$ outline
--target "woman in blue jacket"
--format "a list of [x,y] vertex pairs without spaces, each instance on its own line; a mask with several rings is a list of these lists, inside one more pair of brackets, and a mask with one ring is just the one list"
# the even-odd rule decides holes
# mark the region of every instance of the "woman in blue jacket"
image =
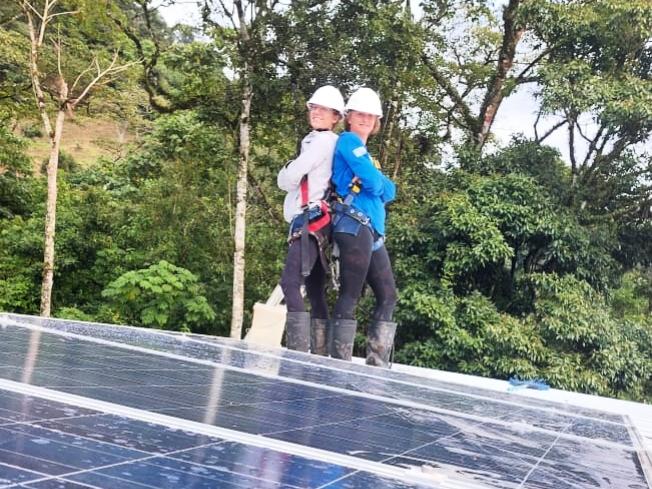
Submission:
[[380,171],[367,151],[366,144],[369,137],[378,132],[382,110],[380,99],[374,91],[368,88],[361,88],[352,94],[345,107],[345,131],[340,135],[335,148],[332,181],[341,201],[334,205],[333,238],[339,249],[340,261],[340,294],[335,306],[332,327],[331,357],[351,360],[354,338],[357,326],[354,316],[356,306],[366,281],[374,292],[376,303],[371,323],[367,331],[366,364],[388,367],[396,328],[392,318],[397,299],[396,289],[390,260],[384,243],[385,231],[385,204],[394,199],[396,190],[393,182]]

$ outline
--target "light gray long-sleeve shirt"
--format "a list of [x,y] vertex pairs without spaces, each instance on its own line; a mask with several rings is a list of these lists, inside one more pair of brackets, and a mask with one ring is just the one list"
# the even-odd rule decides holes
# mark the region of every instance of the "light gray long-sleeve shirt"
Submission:
[[329,185],[332,172],[333,153],[338,136],[333,131],[312,131],[302,140],[300,153],[297,158],[289,162],[280,171],[277,178],[278,187],[287,192],[284,202],[284,218],[289,224],[296,215],[301,213],[301,200],[300,183],[304,175],[308,175],[309,203],[315,203],[322,199]]

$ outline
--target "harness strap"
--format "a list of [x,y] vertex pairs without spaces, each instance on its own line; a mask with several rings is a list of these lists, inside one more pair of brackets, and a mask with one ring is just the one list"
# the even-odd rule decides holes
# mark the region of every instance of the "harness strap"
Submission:
[[310,275],[309,250],[309,208],[308,204],[309,200],[308,176],[304,175],[300,183],[301,197],[301,204],[303,211],[303,216],[302,231],[300,239],[301,241],[301,273],[303,277],[307,277]]
[[300,184],[301,200],[301,205],[302,209],[308,206],[309,200],[308,178],[307,174],[302,177]]

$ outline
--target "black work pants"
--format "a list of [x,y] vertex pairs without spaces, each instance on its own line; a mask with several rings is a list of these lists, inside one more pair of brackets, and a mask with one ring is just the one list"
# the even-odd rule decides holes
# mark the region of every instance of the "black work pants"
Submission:
[[[319,247],[316,238],[309,236],[309,264],[311,271],[309,276],[305,278],[306,293],[311,305],[311,314],[313,318],[328,319],[328,309],[326,297],[326,280],[327,276],[322,264]],[[304,283],[304,278],[301,273],[301,239],[296,239],[290,244],[280,284],[286,300],[287,312],[305,312],[304,302],[299,289]]]
[[365,281],[369,284],[375,296],[376,303],[373,315],[373,320],[384,321],[391,321],[397,298],[396,288],[390,260],[385,245],[374,251],[372,251],[375,238],[371,229],[367,226],[361,226],[357,235],[340,232],[334,232],[334,240],[339,248],[340,272],[340,294],[335,306],[334,315],[335,319],[354,319],[355,309],[363,289]]

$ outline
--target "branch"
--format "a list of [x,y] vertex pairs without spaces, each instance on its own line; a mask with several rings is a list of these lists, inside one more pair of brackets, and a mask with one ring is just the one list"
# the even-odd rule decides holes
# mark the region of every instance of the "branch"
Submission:
[[222,8],[222,10],[229,20],[230,20],[234,30],[235,30],[239,29],[234,19],[234,13],[229,11],[226,7],[226,6],[222,0],[218,0]]
[[49,15],[48,20],[49,23],[49,20],[57,16],[64,15],[72,15],[76,14],[80,12],[79,10],[74,10],[76,11],[69,11],[56,13]]
[[[619,157],[628,145],[632,143],[630,136],[624,135],[614,142],[611,151],[607,154],[603,156],[597,157],[592,167],[593,167],[610,163]],[[606,137],[605,139],[605,145],[606,143]],[[604,143],[603,146],[604,149]]]
[[33,13],[37,15],[41,20],[43,20],[43,16],[40,13],[40,12],[35,9],[27,0],[23,1],[23,8],[25,11],[25,7],[26,7],[33,11]]
[[[242,4],[242,0],[234,0],[234,6],[238,16],[240,36],[241,41],[245,44],[249,42],[250,38],[246,20],[245,16],[245,12]],[[253,10],[252,13],[253,16]]]
[[84,98],[88,93],[102,78],[114,75],[123,71],[136,64],[140,63],[140,60],[127,63],[119,66],[114,66],[118,58],[118,54],[116,51],[109,66],[102,71],[96,57],[95,62],[98,72],[96,76],[85,88],[80,95],[71,101],[71,108],[75,108]]
[[582,129],[577,120],[575,121],[575,125],[581,137],[590,144],[593,141],[587,137],[583,132]]
[[571,169],[573,177],[573,182],[575,182],[577,174],[577,163],[575,155],[574,133],[575,125],[575,120],[570,113],[567,113],[567,121],[569,124],[568,131],[569,129],[569,155],[571,162]]
[[591,156],[594,151],[596,150],[597,144],[602,135],[602,134],[606,127],[603,122],[600,127],[595,136],[590,142],[588,150],[582,163],[582,167],[586,167]]
[[596,151],[596,159],[602,156],[604,152],[604,150],[609,140],[615,133],[613,130],[609,130],[604,136],[603,140],[599,147]]
[[533,125],[533,128],[535,136],[535,141],[539,142],[538,129],[538,125],[543,111],[542,107],[539,107],[538,113]]
[[555,124],[540,138],[538,136],[535,129],[535,140],[537,143],[541,143],[549,136],[558,129],[568,122],[566,119],[563,120]]
[[517,85],[522,83],[526,80],[530,81],[532,78],[527,78],[525,76],[529,70],[530,70],[537,64],[548,54],[552,52],[553,48],[551,47],[546,49],[541,53],[531,62],[527,65],[515,79],[515,82]]
[[81,79],[86,73],[90,72],[95,65],[96,59],[94,58],[89,65],[89,67],[82,71],[77,77],[73,83],[72,87],[71,88],[71,93],[72,93]]
[[[160,86],[158,75],[155,70],[160,52],[158,40],[154,39],[153,32],[149,31],[152,37],[156,48],[151,57],[147,57],[139,36],[119,18],[108,12],[108,15],[122,31],[134,44],[137,49],[144,72],[143,81],[144,88],[148,95],[150,105],[156,110],[163,113],[170,112],[170,108],[167,104],[162,104],[158,101],[158,97],[162,95],[168,99],[169,93]],[[140,2],[148,26],[152,24],[149,18],[149,10]]]
[[38,109],[48,136],[52,139],[53,135],[52,126],[46,110],[45,97],[41,87],[41,83],[39,77],[38,66],[39,46],[32,14],[33,7],[25,0],[22,4],[22,8],[27,18],[31,46],[30,47],[30,76],[32,88],[36,99]]
[[467,127],[471,130],[477,126],[477,121],[471,112],[469,107],[460,95],[456,88],[452,84],[449,79],[443,76],[439,71],[427,57],[424,53],[421,58],[435,80],[452,100],[454,105],[452,110],[458,110],[465,121]]
[[52,42],[56,53],[57,59],[57,70],[60,77],[62,79],[64,78],[61,65],[61,47],[60,42],[55,41],[53,40]]

